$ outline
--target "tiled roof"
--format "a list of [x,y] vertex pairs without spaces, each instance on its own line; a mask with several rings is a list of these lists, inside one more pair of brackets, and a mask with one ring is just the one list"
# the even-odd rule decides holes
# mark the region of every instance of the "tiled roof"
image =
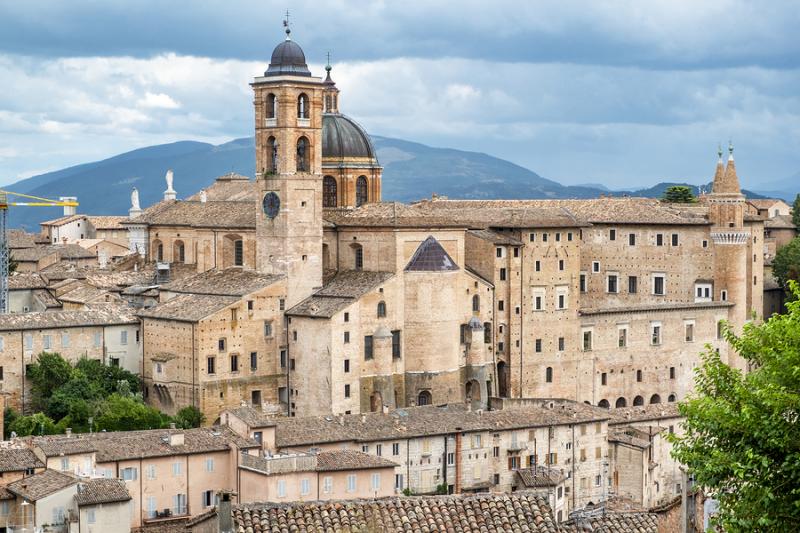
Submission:
[[322,451],[317,456],[317,471],[325,472],[331,471],[385,468],[393,468],[399,465],[389,460],[379,457],[354,450],[335,450],[331,451]]
[[546,466],[540,465],[539,466],[519,469],[516,472],[521,485],[526,488],[530,488],[551,487],[556,486],[567,479],[565,472],[556,468],[550,468]]
[[95,258],[96,256],[77,244],[72,243],[68,244],[56,244],[38,245],[34,247],[17,249],[11,251],[11,255],[16,261],[25,262],[39,261],[41,259],[54,253],[58,255],[59,259],[66,261],[78,259],[82,259]]
[[579,313],[584,316],[605,314],[643,312],[652,312],[678,310],[707,309],[732,307],[735,303],[728,301],[718,301],[716,302],[674,302],[659,304],[649,304],[633,306],[606,307],[596,308],[584,308],[580,309]]
[[138,313],[140,317],[196,322],[240,300],[240,297],[228,296],[198,295],[190,294],[180,294],[175,297]]
[[78,214],[73,215],[66,215],[58,218],[45,221],[40,223],[41,226],[60,226],[69,223],[82,220],[86,218],[86,215]]
[[122,230],[127,229],[119,223],[129,218],[124,216],[91,215],[87,217],[96,230]]
[[49,290],[45,289],[35,289],[33,293],[34,298],[39,302],[46,308],[50,309],[59,308],[63,307],[61,302],[56,298],[52,294]]
[[563,424],[573,424],[606,420],[611,417],[608,410],[576,402],[567,401],[552,408],[537,405],[516,407],[504,410],[479,412],[470,410],[463,404],[453,404],[442,406],[426,406],[397,409],[387,414],[377,413],[355,415],[285,418],[277,419],[276,436],[276,445],[280,448],[296,446],[313,446],[318,444],[350,441],[363,442],[448,434],[457,432],[492,431]]
[[8,280],[8,286],[9,290],[14,290],[37,289],[45,288],[47,284],[40,274],[27,272],[15,272],[10,274]]
[[274,427],[276,424],[276,419],[273,417],[269,417],[262,412],[249,405],[245,405],[233,409],[229,409],[228,412],[229,412],[244,422],[250,427],[253,428]]
[[9,250],[10,254],[13,259],[18,262],[36,262],[50,255],[56,254],[55,250],[51,248],[51,245],[38,245],[34,247]]
[[[218,177],[211,186],[205,188],[207,201],[255,201],[257,191],[255,181],[250,181],[249,177],[233,173]],[[200,191],[188,197],[188,201],[200,201]]]
[[356,301],[361,297],[389,279],[395,275],[389,272],[381,272],[359,271],[341,271],[334,276],[329,283],[310,297],[302,301],[287,311],[286,315],[324,318],[328,318]]
[[120,479],[102,478],[95,478],[79,484],[76,498],[76,502],[78,506],[92,505],[128,501],[132,499],[127,489],[124,481]]
[[139,223],[146,223],[150,225],[199,227],[208,228],[254,229],[256,224],[256,207],[252,201],[208,201],[204,203],[197,201],[163,201],[148,208],[140,215],[133,219],[126,219],[122,224]]
[[125,306],[108,304],[76,311],[56,311],[19,313],[0,315],[0,331],[7,331],[41,329],[59,329],[72,327],[93,326],[102,326],[132,324],[138,323],[136,316],[132,314],[132,310]]
[[643,449],[650,447],[649,434],[640,429],[630,426],[615,426],[609,430],[608,439],[609,442],[617,442]]
[[45,465],[39,460],[31,449],[27,448],[13,448],[9,449],[0,449],[0,472],[20,471],[32,468],[44,468]]
[[[56,435],[34,439],[34,444],[42,448],[41,439],[45,439],[44,444],[50,452],[64,446],[76,447],[70,442],[82,442],[87,449],[96,450],[96,462],[100,463],[133,459],[188,454],[198,454],[229,450],[232,443],[241,448],[255,448],[260,446],[254,441],[237,435],[227,427],[206,427],[202,428],[179,430],[163,429],[135,431],[103,432],[88,434]],[[184,444],[170,445],[169,436],[176,433],[184,433]]]
[[245,296],[270,285],[283,278],[279,276],[269,275],[237,267],[220,270],[210,270],[174,281],[161,286],[162,290],[179,293],[236,296]]
[[41,450],[45,457],[52,457],[64,455],[89,454],[96,451],[96,446],[91,441],[75,435],[69,436],[47,436],[35,437],[32,439],[33,445]]
[[473,230],[475,229],[467,231],[467,233],[476,237],[480,238],[497,245],[501,245],[522,246],[524,243],[511,235],[508,234],[487,229],[483,229]]
[[59,299],[66,302],[86,304],[87,303],[99,301],[112,301],[106,298],[109,294],[108,291],[98,288],[88,284],[80,283],[66,292],[57,297]]
[[774,217],[766,219],[764,224],[765,228],[774,229],[797,229],[792,220],[791,215],[779,215]]
[[563,525],[565,533],[583,533],[590,531],[608,533],[658,533],[658,518],[655,513],[637,512],[608,512],[603,515],[596,517],[583,519],[579,523],[573,520],[568,522]]
[[758,209],[768,209],[777,203],[783,202],[783,200],[771,198],[766,198],[762,199],[748,199],[747,202],[751,204]]
[[623,424],[653,420],[676,418],[681,416],[679,412],[677,403],[671,402],[666,403],[652,404],[643,406],[610,409],[609,414],[610,418],[609,425]]
[[457,271],[459,268],[442,246],[433,236],[428,236],[419,246],[411,258],[404,271],[442,272],[447,271]]
[[277,531],[302,531],[309,532],[348,531],[403,532],[504,533],[508,532],[555,533],[561,531],[552,516],[552,511],[544,498],[524,492],[509,494],[487,494],[452,496],[390,498],[383,499],[279,504],[251,504],[235,506],[232,510],[235,531],[246,533],[263,533]]
[[40,499],[77,483],[78,481],[75,477],[53,470],[48,469],[36,474],[20,479],[9,484],[6,487],[9,491],[16,495],[31,501],[36,501]]
[[7,229],[7,236],[8,248],[12,250],[20,248],[30,248],[36,246],[36,235],[20,229]]

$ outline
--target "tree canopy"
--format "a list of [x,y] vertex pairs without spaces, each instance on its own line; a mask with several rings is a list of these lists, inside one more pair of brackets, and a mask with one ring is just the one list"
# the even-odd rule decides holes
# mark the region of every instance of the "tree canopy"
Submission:
[[[725,335],[732,348],[746,360],[753,370],[746,374],[723,363],[718,353],[709,347],[703,355],[703,363],[696,371],[696,391],[686,402],[679,404],[680,413],[686,417],[683,436],[672,435],[674,457],[688,467],[696,482],[719,501],[719,523],[725,532],[775,532],[794,531],[800,522],[800,301],[796,299],[787,305],[787,314],[773,316],[767,323],[746,325],[740,337],[727,330]],[[791,291],[800,297],[799,284],[791,282]]]
[[[174,419],[145,404],[139,392],[140,382],[137,376],[119,367],[105,365],[100,361],[83,358],[73,366],[59,354],[43,352],[29,368],[28,375],[31,382],[32,404],[35,414],[23,416],[7,408],[5,415],[6,437],[13,431],[19,436],[62,433],[68,426],[76,432],[151,429],[167,427]],[[174,420],[181,427],[199,427],[203,422],[202,414],[194,407],[182,409]]]
[[695,203],[697,200],[692,191],[691,187],[677,185],[673,186],[667,187],[661,199],[662,201],[672,203]]
[[788,290],[790,280],[800,281],[800,236],[798,236],[777,251],[775,258],[773,260],[772,268],[773,274],[779,284]]
[[800,228],[800,192],[796,197],[793,203],[792,212],[792,222],[794,226]]

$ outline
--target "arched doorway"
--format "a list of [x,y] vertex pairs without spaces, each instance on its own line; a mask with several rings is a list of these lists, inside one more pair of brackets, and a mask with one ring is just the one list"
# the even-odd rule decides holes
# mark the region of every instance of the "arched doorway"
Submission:
[[498,394],[501,397],[508,397],[509,393],[508,388],[508,369],[507,365],[505,361],[501,361],[497,363]]
[[626,407],[627,403],[626,399],[623,397],[621,397],[616,400],[615,405],[616,408],[621,408]]
[[650,399],[650,404],[657,404],[661,403],[661,400],[660,395],[656,394],[653,394]]
[[633,402],[633,406],[640,406],[644,405],[644,399],[642,396],[638,396],[638,395],[634,398]]
[[676,401],[676,395],[673,393],[668,396],[668,400],[667,401],[671,403]]
[[417,405],[421,406],[428,405],[432,405],[432,396],[430,391],[427,390],[419,392],[417,400]]
[[610,406],[609,401],[605,399],[602,399],[598,404],[599,407],[605,408],[609,408]]

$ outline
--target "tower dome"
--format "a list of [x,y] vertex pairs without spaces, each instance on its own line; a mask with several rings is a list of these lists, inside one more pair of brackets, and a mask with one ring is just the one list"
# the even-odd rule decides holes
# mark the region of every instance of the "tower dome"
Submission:
[[276,46],[272,54],[270,63],[264,76],[277,76],[282,75],[305,76],[310,77],[311,73],[308,68],[303,50],[298,44],[290,39],[288,27],[287,30],[287,36],[285,40]]
[[351,165],[357,161],[368,166],[377,166],[378,163],[374,147],[369,136],[363,128],[350,118],[338,113],[327,113],[323,115],[322,136],[322,148],[323,164],[328,164],[347,161]]

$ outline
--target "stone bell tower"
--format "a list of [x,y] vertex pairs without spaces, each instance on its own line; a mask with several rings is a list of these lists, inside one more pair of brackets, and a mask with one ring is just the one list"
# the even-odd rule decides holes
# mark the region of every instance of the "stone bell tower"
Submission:
[[287,277],[287,308],[307,297],[322,284],[322,136],[323,80],[310,74],[302,48],[290,38],[290,30],[287,26],[285,40],[274,49],[268,69],[262,77],[257,77],[251,85],[254,91],[257,198],[256,236],[257,240],[257,270],[269,274],[281,274]]

